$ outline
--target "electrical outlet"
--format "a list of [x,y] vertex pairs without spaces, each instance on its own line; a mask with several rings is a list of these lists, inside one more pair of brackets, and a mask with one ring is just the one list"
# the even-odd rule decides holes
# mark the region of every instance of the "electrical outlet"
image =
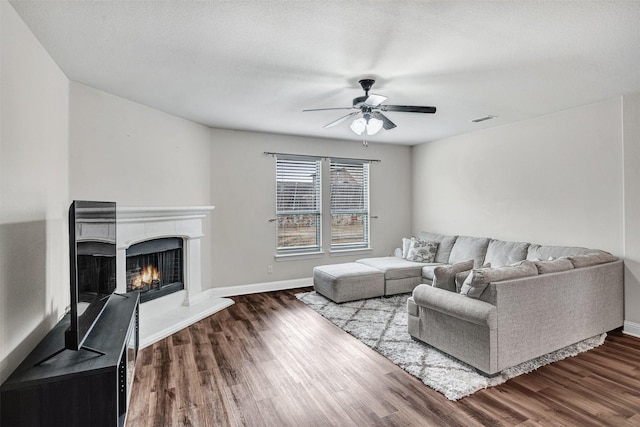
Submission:
[[272,265],[268,265],[267,268],[267,272],[268,274],[272,274],[273,272],[273,267]]

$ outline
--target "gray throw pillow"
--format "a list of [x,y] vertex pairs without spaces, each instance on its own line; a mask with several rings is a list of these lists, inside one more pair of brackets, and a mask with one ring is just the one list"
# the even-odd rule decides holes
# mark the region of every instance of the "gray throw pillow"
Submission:
[[583,255],[569,256],[567,257],[573,265],[575,269],[576,268],[586,267],[594,265],[606,263],[615,261],[617,258],[611,254],[607,252],[603,251],[599,251]]
[[545,261],[539,260],[534,262],[539,274],[544,274],[563,271],[569,270],[574,268],[574,267],[570,260],[566,258],[559,258]]
[[[460,293],[462,286],[464,282],[470,274],[472,270],[473,269],[469,269],[456,274],[455,282],[456,286],[456,293]],[[486,268],[491,268],[493,264],[489,263],[486,263],[481,267]]]
[[456,291],[456,284],[455,282],[457,274],[473,268],[474,259],[447,266],[441,266],[435,267],[434,272],[433,287],[444,289],[454,292]]
[[408,252],[407,256],[407,260],[416,262],[425,263],[432,263],[434,262],[438,246],[438,242],[428,242],[418,238],[412,238],[410,243]]
[[536,266],[532,261],[525,260],[512,265],[495,268],[482,268],[474,269],[463,284],[460,293],[469,297],[475,298],[479,298],[490,282],[497,282],[512,279],[537,275],[538,273]]

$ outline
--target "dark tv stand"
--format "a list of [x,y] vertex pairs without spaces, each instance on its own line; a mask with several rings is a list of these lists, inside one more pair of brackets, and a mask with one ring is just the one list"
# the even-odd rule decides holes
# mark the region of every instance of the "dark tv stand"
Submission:
[[[52,354],[37,362],[36,362],[34,366],[37,366],[42,364],[68,349],[66,348],[61,348]],[[105,353],[101,351],[89,347],[83,346],[78,350],[78,352],[82,350],[92,352],[98,355],[105,355]],[[73,350],[68,350],[71,351]]]
[[132,385],[139,339],[138,328],[138,318],[139,296],[137,292],[125,294],[128,298],[112,296],[83,344],[103,355],[89,351],[59,351],[60,347],[64,342],[64,333],[71,323],[68,314],[55,326],[5,382],[0,389],[0,426],[124,426],[129,396]]

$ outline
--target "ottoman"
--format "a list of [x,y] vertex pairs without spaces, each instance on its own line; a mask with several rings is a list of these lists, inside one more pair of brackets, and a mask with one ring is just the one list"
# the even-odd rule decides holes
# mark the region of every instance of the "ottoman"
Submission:
[[360,259],[355,262],[375,268],[383,272],[385,279],[385,295],[390,296],[395,294],[412,292],[415,287],[423,282],[423,268],[431,264],[428,264],[410,261],[393,256]]
[[314,268],[313,273],[314,287],[315,291],[338,303],[362,299],[384,296],[384,273],[375,268],[362,264],[352,262],[348,263],[318,266]]

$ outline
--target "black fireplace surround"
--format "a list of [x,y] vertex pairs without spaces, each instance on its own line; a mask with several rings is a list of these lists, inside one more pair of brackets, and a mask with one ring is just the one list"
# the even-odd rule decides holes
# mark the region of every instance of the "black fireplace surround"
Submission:
[[126,274],[127,292],[134,291],[140,291],[140,303],[149,301],[184,289],[184,282],[183,239],[178,237],[172,237],[149,240],[132,245],[126,250]]

